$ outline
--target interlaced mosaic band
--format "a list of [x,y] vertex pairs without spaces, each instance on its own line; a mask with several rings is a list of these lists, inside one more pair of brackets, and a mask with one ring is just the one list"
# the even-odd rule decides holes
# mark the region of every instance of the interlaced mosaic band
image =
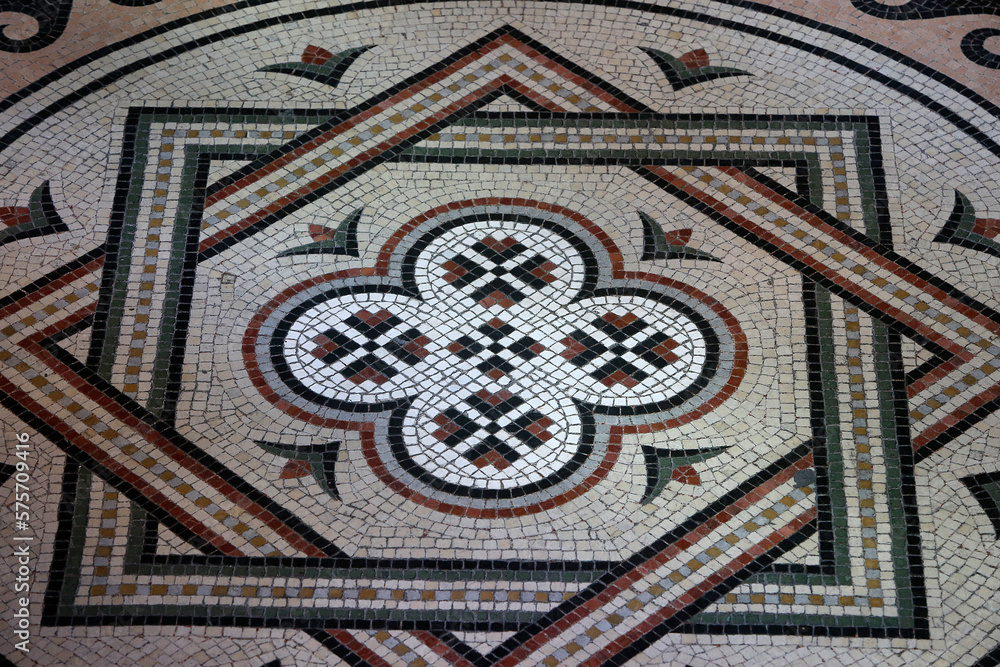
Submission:
[[[68,65],[0,104],[1,160],[0,253],[15,268],[0,299],[0,402],[16,429],[29,431],[45,522],[32,534],[43,570],[28,602],[48,659],[102,663],[114,642],[173,651],[206,643],[204,655],[160,656],[183,664],[309,664],[338,659],[357,666],[565,667],[646,664],[996,664],[1000,490],[993,437],[1000,405],[1000,312],[994,307],[1000,204],[995,183],[999,110],[942,75],[863,40],[752,2],[340,4],[313,0],[248,0],[169,24]],[[857,6],[886,20],[943,3],[925,0],[885,11]],[[17,465],[0,460],[0,486],[11,491]],[[992,29],[965,26],[955,34],[978,37],[981,52]],[[164,3],[164,21],[192,5]],[[43,68],[66,54],[38,53]]]

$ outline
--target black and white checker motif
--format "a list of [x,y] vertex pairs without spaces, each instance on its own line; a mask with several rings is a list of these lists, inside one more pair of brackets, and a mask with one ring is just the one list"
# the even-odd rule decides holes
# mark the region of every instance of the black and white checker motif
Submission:
[[494,393],[485,389],[465,397],[461,404],[447,409],[433,419],[439,427],[433,434],[436,439],[453,448],[476,467],[483,468],[489,466],[502,470],[538,448],[554,436],[546,429],[554,423],[552,419],[529,406],[524,399],[505,390]]
[[560,356],[587,376],[589,385],[602,392],[618,392],[635,389],[648,380],[654,381],[669,391],[670,386],[689,384],[704,361],[704,346],[696,326],[675,312],[673,321],[654,317],[643,309],[633,310],[618,307],[595,310],[594,314],[559,341]]
[[440,265],[446,272],[441,278],[450,286],[465,293],[474,301],[485,307],[497,305],[508,308],[524,300],[530,293],[540,291],[558,280],[556,272],[557,264],[545,255],[531,250],[512,236],[494,233],[484,236],[462,253],[456,254]]
[[413,304],[379,300],[369,295],[345,295],[317,305],[293,324],[282,346],[289,369],[297,381],[312,391],[323,396],[379,397],[412,385],[415,379],[432,360],[428,360],[433,344],[430,337],[423,333],[427,328],[424,318],[414,312]]
[[557,475],[575,460],[577,465],[582,461],[580,453],[586,442],[581,429],[584,420],[572,399],[549,391],[543,387],[515,382],[505,388],[484,377],[481,382],[469,376],[443,388],[436,394],[423,393],[401,412],[402,419],[398,427],[400,450],[395,456],[420,468],[423,482],[446,485],[459,495],[474,490],[525,490]]
[[[314,308],[293,325],[287,342],[298,339],[289,367],[307,389],[340,402],[398,400],[472,380],[505,388],[531,379],[530,384],[543,384],[591,405],[619,408],[640,404],[657,405],[685,391],[698,380],[707,360],[706,341],[698,325],[677,308],[682,301],[659,301],[655,295],[606,295],[578,300],[580,255],[572,244],[551,231],[537,229],[539,253],[527,249],[532,237],[523,229],[507,230],[479,223],[449,230],[427,245],[416,258],[415,284],[420,297],[376,292],[340,296]],[[515,274],[531,276],[488,298],[472,301],[490,281]],[[539,258],[557,256],[558,263]]]
[[649,377],[650,373],[641,368],[649,364],[658,369],[662,369],[681,360],[673,351],[680,344],[663,333],[651,328],[649,323],[632,313],[618,316],[611,312],[592,320],[590,324],[596,335],[590,335],[578,328],[561,341],[565,347],[562,356],[578,367],[593,367],[589,374],[609,387],[619,383],[631,388]]
[[583,298],[584,261],[578,246],[555,231],[526,224],[482,221],[451,228],[435,235],[412,255],[412,287],[382,286],[326,292],[330,296],[291,318],[282,344],[287,365],[305,388],[301,398],[330,406],[332,415],[393,408],[389,435],[394,445],[379,459],[438,500],[482,492],[534,494],[544,486],[568,479],[568,470],[589,460],[588,437],[580,428],[596,413],[620,415],[672,409],[710,385],[715,369],[703,377],[707,356],[706,337],[719,326],[706,323],[704,305],[679,291],[605,292]]
[[529,335],[522,335],[519,330],[498,318],[494,318],[450,344],[447,349],[461,359],[466,360],[478,357],[482,359],[476,366],[479,371],[495,380],[499,380],[513,372],[520,361],[528,361],[535,358],[547,348],[535,338]]
[[[317,346],[309,352],[338,372],[346,379],[359,386],[367,382],[382,385],[400,373],[398,366],[401,362],[413,367],[429,354],[426,345],[431,341],[416,328],[411,326],[385,308],[373,312],[363,308],[317,336],[312,341]],[[359,335],[368,340],[360,344],[356,342]]]

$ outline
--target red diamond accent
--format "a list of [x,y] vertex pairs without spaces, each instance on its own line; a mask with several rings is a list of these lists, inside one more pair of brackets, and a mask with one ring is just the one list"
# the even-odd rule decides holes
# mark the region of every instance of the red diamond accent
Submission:
[[485,401],[494,407],[507,400],[513,397],[513,394],[507,390],[502,390],[496,393],[492,393],[485,389],[478,391],[476,396]]
[[452,260],[448,260],[440,266],[449,272],[442,277],[448,284],[457,280],[468,273],[468,270],[463,267]]
[[422,359],[429,355],[430,351],[426,349],[426,345],[431,342],[429,338],[425,336],[419,336],[403,346],[403,349]]
[[669,339],[661,343],[652,349],[651,351],[669,363],[673,363],[679,360],[679,357],[670,351],[679,345],[676,341]]
[[572,337],[567,337],[559,342],[567,348],[561,354],[562,357],[570,361],[581,354],[587,351],[587,347]]
[[640,318],[631,312],[621,316],[616,315],[612,312],[608,312],[601,318],[610,324],[621,330],[625,329],[630,324]]
[[517,243],[516,239],[509,237],[500,240],[494,239],[491,235],[482,240],[481,243],[499,253],[501,253]]
[[323,334],[320,334],[311,340],[318,346],[309,353],[317,358],[321,359],[338,349],[340,345],[333,341]]
[[553,435],[545,429],[555,423],[553,420],[547,417],[541,417],[541,418],[530,424],[524,429],[542,441],[547,441],[553,437]]
[[374,314],[367,310],[362,310],[355,314],[356,317],[369,326],[374,327],[388,319],[395,316],[391,312],[385,309],[383,309]]
[[516,303],[500,290],[496,290],[485,297],[478,302],[481,306],[488,308],[494,305],[499,305],[504,308],[509,308]]
[[555,423],[551,418],[544,416],[534,422],[525,429],[532,433],[536,435],[540,432],[534,429],[544,429],[551,425]]
[[280,474],[281,479],[301,478],[311,474],[311,464],[306,461],[293,459],[287,462]]
[[503,470],[511,465],[504,457],[494,450],[489,451],[471,462],[476,467],[481,469],[491,465],[498,470]]
[[391,380],[392,379],[379,371],[371,367],[367,367],[347,379],[350,381],[359,385],[366,381],[370,381],[376,384],[380,385]]
[[602,383],[609,387],[619,383],[630,389],[640,383],[631,376],[620,370],[616,370],[615,372],[601,380]]
[[531,271],[530,274],[545,282],[550,284],[556,281],[557,279],[551,272],[558,266],[551,261],[547,261],[542,264]]
[[460,429],[460,426],[442,413],[435,417],[433,421],[441,427],[441,428],[433,432],[433,436],[440,441],[444,441]]

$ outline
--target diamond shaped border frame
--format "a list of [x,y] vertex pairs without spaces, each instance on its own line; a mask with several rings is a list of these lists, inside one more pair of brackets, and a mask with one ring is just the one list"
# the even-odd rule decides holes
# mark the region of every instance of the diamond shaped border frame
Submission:
[[[669,190],[671,185],[676,185],[680,180],[671,181],[670,175],[665,173],[663,165],[670,165],[679,161],[676,155],[663,159],[662,155],[652,156],[653,150],[642,153],[627,149],[622,149],[616,156],[615,151],[606,151],[597,156],[591,156],[601,161],[620,160],[633,165],[640,170],[645,170],[644,177],[656,179],[663,185],[663,181],[667,181],[665,189]],[[750,178],[760,185],[756,192],[773,194],[794,205],[803,207],[807,214],[819,216],[823,215],[821,210],[817,209],[797,193],[782,193],[777,184],[769,183],[759,174],[750,173]],[[838,127],[848,123],[864,129],[867,133],[875,129],[877,140],[877,125],[872,119],[853,117],[815,117],[808,120],[814,128],[828,127]],[[419,149],[412,152],[414,159],[460,161],[467,159],[483,159],[480,147],[468,151],[466,155],[462,155],[461,151],[449,151],[439,150],[435,152],[428,150],[420,154]],[[190,279],[191,275],[191,267],[183,264],[179,270],[171,273],[180,277],[179,284],[168,290],[168,294],[177,296],[179,306],[183,301],[184,287],[183,282],[185,278]],[[744,123],[758,122],[764,124],[770,124],[786,122],[800,130],[801,118],[789,119],[784,119],[773,117],[764,117],[757,119],[748,119],[744,117],[740,117],[737,122],[741,128],[745,127]],[[164,376],[161,384],[163,407],[156,410],[160,415],[169,415],[170,393],[175,385],[168,377]],[[602,118],[600,114],[590,112],[590,117],[585,119],[590,126],[605,121],[612,120],[615,127],[622,127],[622,121],[629,121],[628,117],[622,112],[615,113],[612,118]],[[176,249],[183,249],[181,261],[191,262],[198,260],[190,258],[193,253],[187,251],[191,246],[190,234],[178,234],[175,243]],[[111,317],[105,317],[103,321],[99,321],[96,328],[106,340],[115,340],[114,330],[119,328]],[[120,280],[121,276],[114,273],[117,262],[113,260],[105,263],[105,271],[110,279],[103,282],[110,286],[122,286],[128,284],[126,280]],[[702,123],[706,127],[710,127],[719,134],[720,125],[727,131],[733,131],[733,119],[715,118],[706,124]],[[114,306],[116,295],[109,290],[102,295],[104,302],[110,305],[103,309],[99,306],[94,310],[99,313],[109,313],[116,312]],[[679,117],[665,117],[655,119],[662,125],[667,126],[671,125],[676,126],[691,123],[694,119]],[[809,169],[808,161],[804,161],[799,155],[780,159],[781,166],[786,166],[790,163],[799,168]],[[502,117],[492,117],[484,115],[470,119],[477,124],[481,122],[486,125],[498,123],[502,125],[509,120]],[[97,352],[99,344],[95,344],[95,354],[99,368],[108,368],[110,363],[105,352]],[[694,203],[692,196],[704,205],[704,200],[692,194],[689,183],[687,189],[681,187],[673,193],[685,196]],[[870,226],[877,230],[879,226],[878,219],[877,202],[868,208],[875,214],[871,218]],[[183,335],[176,332],[183,331],[183,323],[179,317],[175,322],[180,325],[181,329],[176,328],[170,337],[174,340],[183,340]],[[195,176],[190,185],[192,193],[197,193],[199,185],[204,189],[204,184]],[[565,159],[580,159],[580,154],[572,154],[564,156],[552,156],[552,160]],[[730,157],[729,160],[739,160],[745,162],[746,156],[737,149],[734,153],[735,157]],[[173,365],[168,361],[153,367],[163,369],[161,372],[168,372]],[[514,150],[511,159],[525,159],[524,153],[520,150]],[[125,204],[131,203],[130,198],[134,196],[127,188],[123,195]],[[197,209],[195,202],[196,196],[191,199],[183,201],[183,206],[191,205],[193,210]],[[223,157],[233,157],[232,153],[223,153],[217,152],[207,159]],[[177,355],[177,346],[165,346],[161,349],[168,350],[170,355]],[[641,113],[644,124],[648,125],[650,120],[649,114],[641,111],[631,113]],[[186,229],[197,229],[195,225],[190,225],[191,217],[184,219]],[[178,531],[184,532],[183,521],[178,520],[174,526]],[[541,117],[550,120],[551,114],[560,112],[539,112]],[[770,555],[775,555],[791,544],[783,544]],[[435,132],[425,133],[426,138],[433,142]],[[517,36],[518,41],[523,44],[529,41],[525,36]],[[121,245],[116,246],[113,239],[109,247],[116,247],[121,255]],[[727,156],[722,155],[719,159],[724,167]],[[537,51],[543,49],[540,45],[532,44],[532,48]],[[202,253],[213,246],[205,247],[205,242],[202,240]],[[756,565],[761,565],[769,559],[759,559]],[[242,153],[240,157],[246,157],[254,152]],[[123,170],[123,181],[128,180],[125,176],[127,170]],[[253,111],[249,115],[259,115],[259,111]],[[213,109],[212,113],[217,114],[221,112],[217,109]],[[134,136],[138,139],[142,132],[137,132]],[[589,82],[593,83],[594,77],[588,77]],[[490,159],[496,159],[498,155],[491,155]],[[726,216],[727,221],[733,222],[731,217]],[[320,548],[329,549],[329,545],[324,545]],[[876,192],[880,189],[875,187],[871,192]],[[110,387],[106,387],[108,393],[112,393]],[[197,541],[196,537],[190,536],[192,541]],[[549,58],[555,58],[554,54],[549,54]],[[192,115],[197,116],[199,112],[195,111]],[[247,238],[250,234],[245,234],[242,238]],[[241,112],[247,114],[245,109]],[[718,156],[714,153],[713,158]],[[694,121],[696,125],[700,122]],[[713,163],[718,161],[713,159]],[[717,210],[714,206],[713,211]]]
[[[762,183],[763,187],[753,188],[758,195],[782,206],[802,220],[811,221],[815,227],[843,242],[853,240],[856,244],[848,243],[852,250],[872,258],[881,267],[893,265],[892,274],[903,277],[909,284],[937,299],[949,308],[992,330],[993,326],[983,320],[997,320],[995,313],[923,273],[885,249],[884,245],[837,225],[819,210],[805,202],[797,201]],[[810,251],[794,247],[794,242],[755,231],[760,244],[764,244],[789,261],[797,263],[803,270],[839,294],[849,295],[859,306],[893,322],[894,329],[928,343],[939,344],[942,350],[955,355],[968,364],[970,360],[957,352],[948,332],[955,332],[967,338],[966,334],[949,327],[947,331],[912,316],[912,309],[899,308],[883,299],[873,298],[871,293],[850,280],[836,280],[836,271],[828,271],[809,258]],[[913,440],[916,456],[922,458],[962,430],[963,426],[973,422],[995,408],[995,397],[991,391],[975,393],[965,404],[949,413],[952,418],[933,421],[935,406],[926,411],[916,410],[909,417],[931,425],[921,430]],[[671,173],[661,167],[646,170],[663,185],[688,199],[694,206],[709,207],[721,224],[751,230],[755,224],[745,216],[731,215],[732,209],[725,212],[720,200],[705,192],[703,186],[687,182],[679,172]],[[78,270],[100,261],[99,257],[87,256],[58,276],[50,276],[53,281],[62,280],[64,276],[79,276],[83,274]],[[729,166],[718,170],[746,185],[746,180]],[[941,376],[949,371],[941,369],[949,363],[943,362],[934,369]],[[65,326],[74,326],[86,320],[85,316]],[[954,362],[949,370],[958,370],[962,363]],[[961,329],[972,330],[960,324]],[[939,325],[944,323],[935,316]]]

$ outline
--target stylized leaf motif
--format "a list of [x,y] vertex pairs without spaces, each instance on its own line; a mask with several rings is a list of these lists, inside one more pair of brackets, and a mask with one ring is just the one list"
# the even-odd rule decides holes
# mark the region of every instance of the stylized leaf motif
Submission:
[[340,442],[336,441],[324,444],[303,446],[288,445],[263,441],[254,442],[270,453],[290,458],[289,462],[285,465],[280,475],[281,479],[288,479],[304,477],[310,473],[314,475],[321,488],[336,500],[340,499],[336,484],[335,474],[334,470],[340,447]]
[[645,261],[661,259],[697,259],[711,261],[722,261],[717,258],[703,251],[687,247],[694,231],[687,228],[664,232],[658,222],[646,213],[639,211],[639,215],[643,225],[643,252],[641,259]]
[[310,45],[304,51],[300,62],[292,62],[276,64],[263,67],[257,71],[280,73],[303,77],[333,87],[337,86],[348,69],[357,58],[372,47],[368,46],[352,48],[335,54],[322,48]]
[[673,56],[665,52],[653,49],[643,49],[654,61],[665,75],[673,90],[677,91],[694,84],[726,77],[750,74],[747,72],[733,68],[720,66],[711,66],[707,52],[703,49],[699,49],[688,52],[678,57]]
[[0,246],[21,239],[42,236],[70,230],[56,210],[52,199],[48,180],[32,192],[28,207],[0,207]]
[[283,257],[308,254],[329,254],[359,257],[359,249],[357,235],[357,226],[363,212],[363,208],[356,210],[347,216],[336,229],[318,225],[310,225],[309,232],[314,242],[287,250],[279,253],[277,257]]
[[949,243],[977,250],[1000,257],[1000,244],[995,239],[1000,230],[1000,219],[976,217],[974,208],[967,196],[955,190],[955,202],[952,212],[941,231],[936,236],[932,241],[942,243]]
[[728,448],[719,447],[703,450],[669,450],[643,445],[642,450],[647,471],[647,482],[643,496],[640,502],[644,504],[650,502],[662,492],[668,483],[672,480],[687,484],[700,485],[700,477],[691,464],[707,460],[720,454]]

